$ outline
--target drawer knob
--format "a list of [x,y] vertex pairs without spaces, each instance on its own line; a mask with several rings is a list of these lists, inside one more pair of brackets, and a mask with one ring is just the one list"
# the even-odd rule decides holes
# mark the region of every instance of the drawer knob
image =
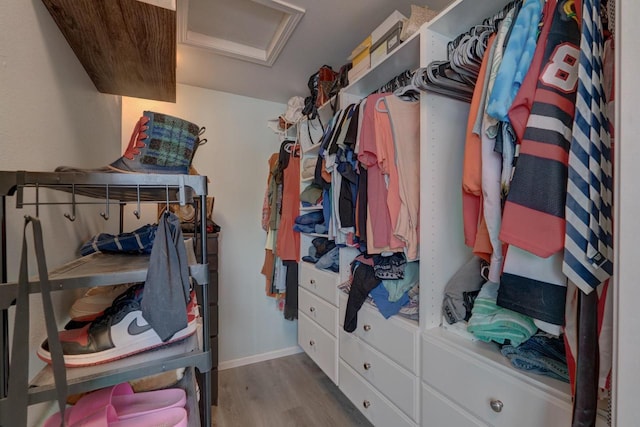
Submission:
[[491,400],[490,402],[490,406],[493,411],[498,413],[502,411],[504,404],[499,400]]
[[310,312],[313,312],[311,313],[315,312],[316,308],[315,310],[315,306],[314,308],[313,306],[309,308]]
[[315,345],[315,341],[311,340],[310,339],[309,344],[310,346],[314,346]]
[[365,408],[369,408],[371,404],[370,401],[366,400],[364,400],[363,403],[363,407]]
[[369,370],[371,368],[371,364],[367,362],[366,361],[363,365],[363,366],[365,370]]
[[363,327],[364,331],[370,331],[371,329],[371,325],[365,324]]
[[310,284],[315,285],[315,279],[310,279]]

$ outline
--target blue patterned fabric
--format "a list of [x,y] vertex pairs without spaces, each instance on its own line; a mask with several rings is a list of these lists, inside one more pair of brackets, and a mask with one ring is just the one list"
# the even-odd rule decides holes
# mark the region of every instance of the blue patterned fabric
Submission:
[[150,254],[157,229],[156,223],[152,225],[148,224],[130,232],[114,235],[103,233],[98,234],[82,245],[80,250],[81,255],[85,256],[95,252],[128,253]]
[[581,36],[577,98],[570,150],[566,206],[566,225],[563,272],[573,283],[585,293],[589,293],[613,273],[612,224],[612,179],[611,146],[608,120],[605,114],[606,108],[606,99],[602,83],[603,79],[602,56],[603,49],[602,26],[600,15],[600,1],[583,0]]

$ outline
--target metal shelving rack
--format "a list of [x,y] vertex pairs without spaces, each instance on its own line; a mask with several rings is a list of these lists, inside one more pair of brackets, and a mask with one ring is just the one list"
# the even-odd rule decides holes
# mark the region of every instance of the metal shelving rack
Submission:
[[[41,206],[53,204],[71,206],[71,213],[64,215],[71,221],[75,220],[76,206],[87,204],[103,204],[106,208],[100,215],[108,219],[110,205],[119,205],[120,231],[123,227],[123,206],[129,203],[136,203],[134,214],[139,217],[141,203],[189,203],[196,199],[199,210],[199,218],[206,218],[207,177],[192,175],[136,174],[98,172],[48,172],[0,171],[0,220],[2,239],[0,246],[0,353],[0,425],[11,425],[11,414],[24,408],[8,408],[8,377],[10,372],[8,335],[9,327],[7,309],[14,303],[17,293],[17,283],[7,283],[6,197],[15,197],[17,209],[27,206],[35,206],[37,217]],[[211,425],[211,371],[212,364],[209,339],[203,339],[209,336],[208,291],[209,280],[206,239],[200,239],[201,248],[198,264],[189,266],[191,276],[201,289],[202,300],[199,304],[202,318],[201,337],[195,335],[180,342],[112,362],[84,368],[67,368],[68,393],[75,394],[106,387],[137,378],[183,367],[195,367],[202,373],[203,382],[200,386],[200,397],[204,403],[201,417],[193,416],[199,413],[197,405],[190,405],[190,426],[205,425]],[[150,256],[96,253],[70,262],[49,273],[52,290],[60,290],[144,281]],[[32,380],[28,392],[28,405],[57,399],[51,367],[47,366]],[[68,202],[48,202],[41,198],[41,189],[51,189],[68,193],[70,198]],[[29,280],[29,293],[40,292],[39,280]],[[206,221],[202,220],[198,232],[206,237]],[[189,386],[195,389],[195,383]]]

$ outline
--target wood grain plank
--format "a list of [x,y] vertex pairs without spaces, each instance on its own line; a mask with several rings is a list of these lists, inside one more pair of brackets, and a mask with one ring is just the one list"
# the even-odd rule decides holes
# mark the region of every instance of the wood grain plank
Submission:
[[340,391],[305,353],[299,354],[226,370],[219,372],[219,395],[218,406],[214,408],[214,426],[219,427],[254,426],[258,427],[285,426],[325,427],[330,426],[372,426],[364,416]]
[[176,11],[133,0],[42,0],[46,7],[98,90],[105,93],[165,101],[175,102],[176,94]]

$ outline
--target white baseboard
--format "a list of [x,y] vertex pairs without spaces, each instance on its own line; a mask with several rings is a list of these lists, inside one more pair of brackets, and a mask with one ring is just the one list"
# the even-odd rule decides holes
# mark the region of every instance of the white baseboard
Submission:
[[241,358],[227,361],[219,362],[218,367],[218,371],[242,366],[291,355],[303,352],[302,348],[298,346],[291,347],[269,352],[259,354]]

